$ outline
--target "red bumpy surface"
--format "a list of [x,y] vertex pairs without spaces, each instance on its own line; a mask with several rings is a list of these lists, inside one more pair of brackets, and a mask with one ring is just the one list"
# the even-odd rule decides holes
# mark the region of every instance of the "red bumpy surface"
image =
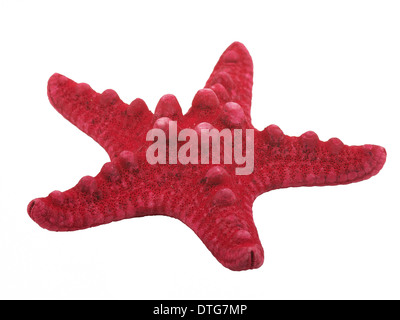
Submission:
[[[142,99],[136,99],[129,105],[122,102],[114,90],[107,90],[100,94],[84,83],[79,84],[59,74],[53,74],[48,83],[48,97],[53,107],[68,120],[99,143],[109,154],[111,161],[105,164],[96,177],[84,176],[76,186],[64,192],[54,191],[47,197],[33,200],[28,206],[29,216],[42,227],[54,231],[69,231],[87,228],[123,219],[151,215],[166,215],[180,220],[194,231],[220,263],[231,270],[243,270],[261,267],[265,256],[253,221],[252,204],[258,195],[271,190],[290,187],[346,184],[367,179],[379,172],[385,162],[386,150],[376,145],[348,146],[335,137],[323,143],[312,130],[297,137],[286,136],[277,125],[270,125],[260,132],[252,126],[250,115],[252,91],[253,63],[248,51],[241,43],[235,42],[221,56],[204,88],[198,91],[188,112],[184,116],[176,98],[172,95],[162,96],[153,114]],[[249,175],[235,175],[236,164],[162,164],[150,165],[145,158],[146,150],[150,143],[146,141],[146,133],[155,126],[160,126],[159,118],[166,118],[177,121],[178,128],[230,128],[254,129],[254,172]],[[230,101],[240,105],[242,111],[238,110]]]

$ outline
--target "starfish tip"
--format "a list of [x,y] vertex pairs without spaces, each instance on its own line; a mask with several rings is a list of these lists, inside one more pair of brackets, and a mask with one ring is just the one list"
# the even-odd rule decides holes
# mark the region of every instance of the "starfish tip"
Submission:
[[385,148],[377,145],[372,145],[368,144],[363,146],[364,150],[364,153],[366,157],[366,161],[364,162],[364,166],[370,162],[373,166],[370,176],[375,175],[382,169],[386,161],[387,153]]
[[28,213],[32,220],[36,222],[37,224],[43,228],[50,230],[57,230],[53,228],[52,228],[47,216],[48,216],[48,209],[42,200],[43,199],[34,199],[29,203],[28,208]]
[[253,269],[257,269],[263,264],[264,260],[264,252],[262,247],[260,244],[256,244],[248,243],[249,244],[239,245],[229,250],[229,251],[224,259],[220,261],[224,266],[234,271],[240,271]]

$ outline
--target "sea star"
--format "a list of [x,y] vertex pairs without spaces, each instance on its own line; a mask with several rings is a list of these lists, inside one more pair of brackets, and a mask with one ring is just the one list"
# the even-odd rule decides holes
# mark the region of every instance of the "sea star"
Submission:
[[[85,83],[77,83],[57,73],[50,78],[48,84],[48,96],[51,103],[64,117],[100,144],[109,154],[111,161],[105,164],[96,177],[84,176],[76,186],[64,192],[54,191],[47,197],[33,200],[28,206],[29,216],[42,227],[54,231],[69,231],[87,228],[127,218],[155,215],[166,215],[180,220],[194,231],[220,263],[231,270],[246,270],[260,267],[264,259],[263,249],[253,220],[252,205],[257,196],[265,192],[281,188],[305,186],[318,186],[346,184],[367,179],[379,172],[386,160],[386,150],[376,145],[348,146],[335,137],[325,142],[320,141],[316,133],[309,131],[298,137],[286,136],[277,125],[271,125],[260,131],[252,126],[250,114],[252,92],[253,64],[247,49],[240,42],[234,42],[221,56],[204,88],[197,92],[188,111],[184,116],[175,95],[165,95],[159,101],[153,114],[139,97],[128,105],[121,101],[116,92],[107,90],[100,94],[95,92]],[[154,127],[168,130],[167,124],[176,120],[179,130],[185,128],[208,129],[254,129],[254,171],[247,175],[235,175],[236,164],[150,164],[146,159],[146,150],[150,144],[146,139],[147,132]]]

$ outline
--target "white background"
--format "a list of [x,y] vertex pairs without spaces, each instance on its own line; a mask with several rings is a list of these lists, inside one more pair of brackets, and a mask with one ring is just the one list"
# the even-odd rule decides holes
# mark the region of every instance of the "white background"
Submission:
[[[399,121],[400,97],[400,5],[398,1],[138,1],[4,1],[0,2],[0,169],[0,298],[73,299],[400,299]],[[29,218],[26,208],[30,200],[44,196],[54,190],[68,190],[84,175],[96,175],[108,159],[104,150],[55,111],[48,101],[46,92],[47,80],[56,71],[76,81],[89,83],[98,93],[112,87],[127,104],[137,97],[143,98],[153,112],[159,98],[166,93],[175,93],[185,113],[197,90],[203,87],[220,55],[234,41],[242,41],[251,53],[255,67],[252,116],[254,124],[259,130],[272,123],[279,125],[287,135],[299,135],[308,130],[316,131],[322,141],[337,136],[349,145],[376,144],[384,146],[388,154],[386,165],[378,175],[364,182],[345,186],[318,188],[296,188],[274,191],[259,197],[254,204],[254,217],[265,252],[265,264],[255,271],[233,272],[220,265],[193,232],[178,220],[162,217],[130,219],[77,232],[57,233],[42,229]]]

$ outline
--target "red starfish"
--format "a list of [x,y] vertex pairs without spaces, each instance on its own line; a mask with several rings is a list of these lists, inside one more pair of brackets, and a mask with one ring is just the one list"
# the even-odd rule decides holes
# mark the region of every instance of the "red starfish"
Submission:
[[[386,152],[384,148],[372,145],[356,146],[345,146],[337,137],[322,143],[314,132],[309,131],[298,137],[286,136],[277,125],[270,125],[260,132],[252,126],[250,115],[253,68],[251,57],[243,45],[235,41],[222,55],[204,88],[198,91],[188,112],[184,116],[176,98],[172,95],[166,95],[161,98],[153,114],[142,99],[136,99],[129,105],[122,102],[114,91],[108,89],[99,95],[84,83],[78,84],[59,74],[54,74],[48,82],[48,96],[52,105],[67,119],[99,143],[109,154],[111,162],[106,163],[96,177],[84,176],[75,187],[64,192],[54,191],[47,197],[33,200],[28,207],[29,216],[42,227],[54,231],[68,231],[87,228],[127,218],[151,215],[166,215],[179,219],[193,230],[217,259],[225,266],[233,270],[242,270],[261,267],[264,258],[263,251],[252,216],[252,205],[257,196],[272,189],[303,186],[317,186],[346,184],[367,179],[379,172],[385,162]],[[254,129],[254,171],[247,175],[235,175],[236,164],[149,164],[145,157],[148,143],[145,136],[152,127],[165,129],[170,120],[177,121],[178,129],[189,128],[230,128]]]

